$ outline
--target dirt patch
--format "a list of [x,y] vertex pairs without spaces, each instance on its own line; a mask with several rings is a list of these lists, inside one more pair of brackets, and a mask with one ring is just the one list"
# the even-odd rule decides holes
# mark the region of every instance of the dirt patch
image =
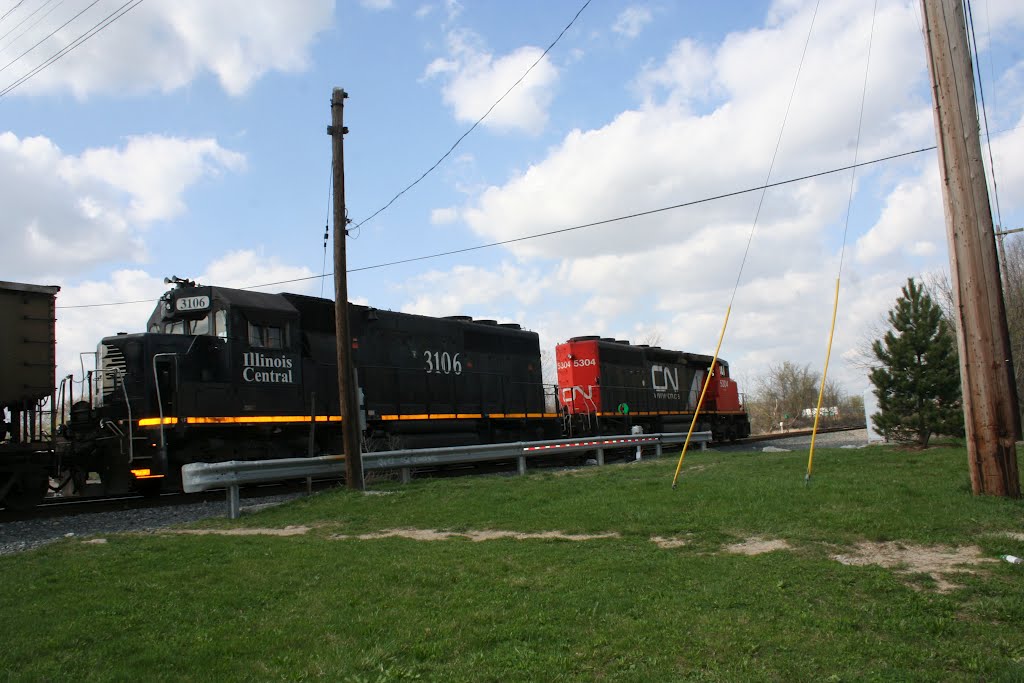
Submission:
[[676,548],[684,546],[689,543],[689,539],[676,537],[666,537],[654,536],[649,539],[661,548],[666,549]]
[[778,539],[765,539],[761,537],[752,537],[740,543],[730,545],[725,547],[724,550],[729,553],[749,555],[757,555],[780,550],[789,550],[793,548],[786,541]]
[[191,535],[258,536],[291,536],[304,535],[310,531],[312,527],[302,526],[288,526],[283,528],[245,528],[223,529],[190,529],[166,530],[160,533]]
[[457,532],[428,529],[398,528],[354,536],[338,535],[330,536],[335,540],[357,539],[362,540],[371,540],[396,537],[422,541],[439,541],[454,538],[466,538],[475,542],[508,538],[517,540],[550,539],[573,541],[586,541],[607,538],[618,538],[619,534],[615,532],[599,534],[569,534],[559,531],[535,532],[519,532],[500,530],[473,530]]
[[947,576],[953,573],[976,573],[974,567],[985,563],[996,562],[992,559],[984,557],[978,547],[970,546],[957,548],[946,546],[923,546],[891,542],[880,543],[860,542],[852,553],[833,555],[832,558],[843,564],[857,566],[876,565],[892,569],[901,574],[928,574],[935,582],[937,592],[946,593],[960,587]]
[[1018,532],[1014,532],[1006,531],[1008,532],[1003,532],[999,535],[1018,541],[1024,541],[1024,533]]

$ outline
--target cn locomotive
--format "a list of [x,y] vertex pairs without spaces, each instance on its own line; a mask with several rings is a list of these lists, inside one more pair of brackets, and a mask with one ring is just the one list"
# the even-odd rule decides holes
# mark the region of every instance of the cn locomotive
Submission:
[[[191,462],[289,457],[341,451],[334,301],[290,293],[273,294],[211,286],[174,278],[175,286],[161,297],[143,333],[108,336],[98,344],[95,369],[86,375],[87,397],[64,409],[51,448],[33,450],[34,472],[15,471],[0,447],[0,493],[18,492],[4,502],[12,506],[41,498],[48,484],[79,492],[137,490],[145,492],[179,488],[181,465]],[[363,451],[551,439],[564,435],[615,434],[640,426],[647,432],[685,430],[693,416],[699,388],[711,366],[711,358],[592,337],[576,337],[556,348],[558,386],[544,384],[538,335],[519,326],[461,316],[434,318],[350,304],[348,311]],[[750,425],[726,363],[718,361],[703,408],[700,428],[712,430],[717,441],[748,436]],[[45,288],[49,296],[48,391],[22,399],[36,401],[53,393],[53,288]]]

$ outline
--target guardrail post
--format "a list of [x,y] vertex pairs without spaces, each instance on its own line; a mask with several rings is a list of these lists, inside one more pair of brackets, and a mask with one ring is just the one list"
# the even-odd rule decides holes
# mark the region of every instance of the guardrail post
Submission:
[[526,473],[526,459],[525,455],[521,455],[517,457],[518,473],[520,476],[524,476]]
[[659,440],[656,444],[655,455],[656,458],[660,458],[663,454],[663,447],[661,442],[659,438]]
[[228,494],[229,516],[230,519],[238,519],[240,516],[240,487],[236,484],[228,487]]
[[700,444],[700,450],[705,451],[707,450],[707,441],[701,441]]
[[411,468],[407,467],[401,467],[400,470],[400,480],[402,484],[409,484],[411,481]]
[[597,462],[599,466],[605,465],[604,452],[604,448],[597,448],[596,452]]

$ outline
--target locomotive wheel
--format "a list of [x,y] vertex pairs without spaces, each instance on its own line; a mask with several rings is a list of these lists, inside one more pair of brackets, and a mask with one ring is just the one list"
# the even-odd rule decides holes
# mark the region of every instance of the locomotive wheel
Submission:
[[11,489],[4,498],[3,503],[7,509],[15,511],[27,511],[41,503],[46,493],[48,484],[47,477],[40,473],[26,473],[18,477]]

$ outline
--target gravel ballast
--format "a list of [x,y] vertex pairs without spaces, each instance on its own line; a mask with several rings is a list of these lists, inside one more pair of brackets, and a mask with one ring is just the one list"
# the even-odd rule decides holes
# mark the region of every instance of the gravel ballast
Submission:
[[[144,533],[215,517],[225,517],[228,512],[226,500],[217,500],[175,505],[77,514],[58,517],[11,521],[0,523],[0,555],[6,555],[36,548],[64,538],[79,537],[97,537],[107,534],[123,532]],[[260,508],[293,499],[303,494],[292,493],[279,496],[261,497],[252,501],[249,508]],[[243,500],[242,512],[248,508]]]

